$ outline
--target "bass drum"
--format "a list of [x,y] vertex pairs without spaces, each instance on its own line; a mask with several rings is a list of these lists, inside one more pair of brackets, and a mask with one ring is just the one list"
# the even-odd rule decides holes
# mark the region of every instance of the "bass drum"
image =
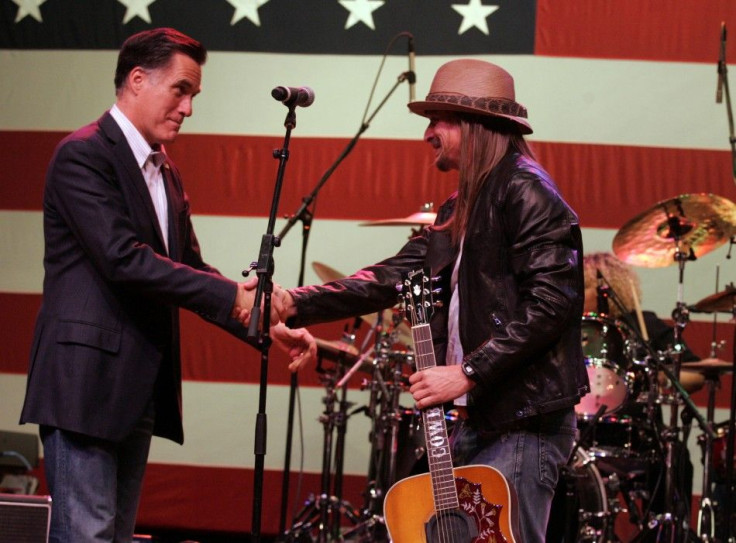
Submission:
[[[553,498],[545,541],[549,543],[576,542],[603,542],[606,534],[609,520],[608,505],[604,483],[592,458],[584,449],[578,447],[568,478],[561,475]],[[568,492],[568,484],[573,484],[572,492]]]

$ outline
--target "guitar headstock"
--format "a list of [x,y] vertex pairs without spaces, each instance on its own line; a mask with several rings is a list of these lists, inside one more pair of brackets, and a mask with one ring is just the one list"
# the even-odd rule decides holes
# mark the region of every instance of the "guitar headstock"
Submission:
[[438,304],[434,302],[433,297],[435,293],[432,288],[432,280],[424,270],[416,270],[408,273],[401,283],[398,285],[399,295],[404,305],[405,313],[412,326],[423,324],[428,324],[435,308]]

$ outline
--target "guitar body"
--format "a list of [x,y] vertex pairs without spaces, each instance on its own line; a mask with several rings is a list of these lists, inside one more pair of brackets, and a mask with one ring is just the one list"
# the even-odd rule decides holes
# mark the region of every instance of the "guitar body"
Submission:
[[[518,511],[515,491],[507,482],[504,476],[496,469],[484,464],[453,468],[460,506],[457,514],[474,523],[477,530],[477,537],[468,536],[465,540],[451,538],[452,543],[520,543],[518,536]],[[385,497],[384,506],[384,518],[392,543],[439,543],[442,539],[427,540],[427,523],[431,523],[436,514],[433,496],[431,475],[427,473],[414,476],[399,481],[390,488]]]

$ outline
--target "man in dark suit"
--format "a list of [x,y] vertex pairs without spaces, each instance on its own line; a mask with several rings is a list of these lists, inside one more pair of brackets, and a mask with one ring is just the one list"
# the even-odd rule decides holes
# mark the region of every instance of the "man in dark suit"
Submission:
[[[178,307],[186,308],[243,339],[247,335],[243,324],[253,303],[253,292],[226,278],[202,260],[179,173],[161,146],[174,141],[185,118],[192,114],[192,100],[199,92],[206,51],[200,43],[172,29],[156,29],[136,34],[123,43],[115,76],[116,104],[97,121],[71,134],[58,145],[48,170],[44,195],[45,274],[42,305],[36,323],[21,423],[39,423],[44,449],[46,475],[53,500],[51,540],[66,543],[131,541],[142,482],[152,434],[183,443]],[[292,332],[279,323],[270,334],[290,352],[293,371],[316,353],[315,342],[305,330]]]

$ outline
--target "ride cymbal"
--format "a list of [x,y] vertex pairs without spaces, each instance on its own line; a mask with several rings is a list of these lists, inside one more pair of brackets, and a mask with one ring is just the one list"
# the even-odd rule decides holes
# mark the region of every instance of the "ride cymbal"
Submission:
[[691,307],[691,310],[698,312],[712,313],[715,312],[723,312],[732,313],[736,305],[736,288],[732,284],[725,287],[727,289],[704,298]]
[[623,261],[633,265],[652,268],[669,266],[679,259],[692,260],[710,252],[728,241],[736,229],[736,204],[725,198],[713,194],[697,193],[681,195],[675,198],[658,202],[651,208],[630,220],[618,231],[613,240],[613,252]]

